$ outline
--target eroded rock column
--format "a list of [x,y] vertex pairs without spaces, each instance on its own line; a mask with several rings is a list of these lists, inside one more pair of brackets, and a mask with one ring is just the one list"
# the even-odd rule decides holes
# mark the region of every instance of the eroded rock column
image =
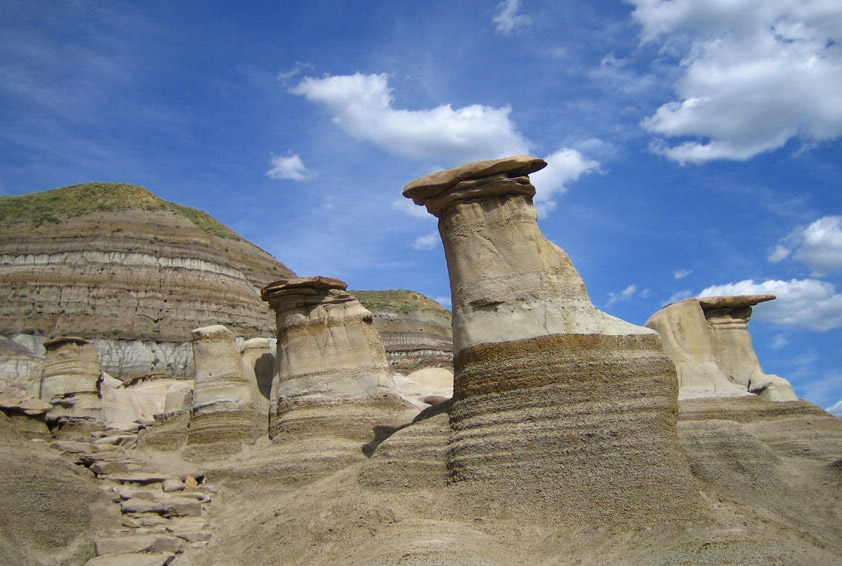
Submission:
[[403,194],[439,218],[439,229],[444,245],[452,292],[455,378],[448,460],[450,480],[465,487],[477,507],[542,514],[570,524],[655,524],[679,521],[696,515],[697,494],[676,434],[677,382],[674,366],[664,353],[657,333],[604,314],[592,305],[582,280],[565,252],[545,239],[538,227],[529,174],[546,166],[545,161],[525,156],[472,163],[415,180],[406,186]]
[[775,299],[775,295],[748,295],[744,296],[712,297],[687,300],[671,304],[657,312],[647,321],[646,326],[660,332],[666,352],[675,364],[678,372],[681,399],[742,396],[755,394],[768,401],[796,401],[797,397],[788,381],[778,376],[763,373],[747,329],[754,305]]
[[[357,432],[364,437],[371,437],[371,425],[378,411],[374,406],[398,404],[385,350],[373,324],[371,313],[346,291],[347,284],[333,277],[308,277],[277,281],[262,289],[262,297],[276,313],[278,339],[276,368],[270,395],[270,437],[276,438],[286,433],[294,434],[313,423],[349,434]],[[305,417],[305,408],[313,417]],[[341,412],[335,408],[342,404]]]
[[240,449],[243,442],[253,441],[253,406],[249,385],[243,374],[242,364],[234,334],[224,326],[216,325],[192,330],[195,377],[192,404],[192,411],[188,433],[188,444],[200,448],[195,453],[200,456],[201,446],[218,445],[208,451],[208,455],[221,451],[226,452]]
[[55,425],[92,426],[101,425],[103,420],[102,405],[99,387],[102,374],[97,354],[90,342],[80,337],[60,337],[45,342],[46,357],[41,378],[40,398],[54,405],[46,416],[47,422]]

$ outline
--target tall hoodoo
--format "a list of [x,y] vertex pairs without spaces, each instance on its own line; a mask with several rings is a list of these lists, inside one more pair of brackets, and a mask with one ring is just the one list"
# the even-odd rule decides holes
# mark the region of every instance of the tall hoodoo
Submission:
[[[363,404],[394,397],[394,387],[384,347],[373,325],[371,313],[346,291],[347,283],[333,278],[317,276],[276,281],[262,289],[262,296],[276,314],[278,346],[276,368],[270,395],[270,435],[274,438],[289,421],[283,416],[292,409],[343,403]],[[370,425],[365,427],[367,435],[371,430]]]
[[90,342],[78,337],[59,337],[44,343],[46,354],[40,386],[40,398],[52,404],[53,408],[47,413],[47,420],[61,425],[66,424],[92,426],[101,425],[103,418],[101,397],[99,387],[102,374],[97,354]]
[[476,162],[415,180],[406,186],[403,194],[438,217],[449,271],[453,308],[455,381],[448,460],[450,478],[471,493],[481,494],[492,484],[509,500],[496,503],[551,515],[558,521],[648,525],[694,517],[698,503],[691,476],[676,435],[677,383],[674,366],[664,354],[658,334],[607,315],[593,307],[582,280],[565,252],[545,239],[538,227],[529,174],[546,166],[545,161],[526,156]]
[[763,373],[747,329],[754,305],[775,299],[775,295],[745,295],[741,296],[725,296],[690,299],[668,305],[656,313],[647,321],[646,326],[660,332],[666,352],[676,365],[680,386],[679,397],[683,399],[738,396],[755,394],[768,401],[796,401],[797,397],[788,381],[778,376]]
[[[196,329],[192,331],[194,361],[196,370],[191,418],[189,426],[188,441],[190,445],[220,444],[219,450],[210,450],[208,454],[219,451],[224,453],[239,450],[242,441],[253,439],[253,404],[249,384],[244,376],[242,365],[234,334],[224,326],[215,325]],[[195,451],[200,455],[202,449]]]

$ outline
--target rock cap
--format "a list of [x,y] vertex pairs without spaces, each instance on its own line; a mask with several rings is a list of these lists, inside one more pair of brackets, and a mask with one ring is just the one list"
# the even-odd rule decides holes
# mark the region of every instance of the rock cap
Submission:
[[273,282],[264,287],[261,291],[261,297],[264,302],[288,293],[303,294],[310,294],[323,293],[333,289],[343,290],[347,290],[347,283],[336,278],[320,276],[307,277],[288,279],[281,279]]
[[56,337],[44,342],[43,346],[45,349],[49,349],[57,347],[66,344],[71,343],[79,345],[89,344],[90,342],[83,338],[75,336],[59,336],[61,337]]
[[212,341],[235,341],[235,336],[229,329],[222,325],[212,325],[194,329],[191,333],[193,341],[201,340]]
[[496,176],[503,178],[513,178],[522,177],[544,168],[547,164],[545,160],[525,155],[518,155],[505,158],[472,162],[458,167],[433,173],[429,175],[413,180],[404,187],[403,196],[413,199],[416,204],[423,204],[426,199],[440,195],[464,181],[475,180]]
[[776,299],[776,295],[740,295],[736,296],[718,296],[698,298],[698,302],[703,309],[735,309],[752,306],[764,302]]

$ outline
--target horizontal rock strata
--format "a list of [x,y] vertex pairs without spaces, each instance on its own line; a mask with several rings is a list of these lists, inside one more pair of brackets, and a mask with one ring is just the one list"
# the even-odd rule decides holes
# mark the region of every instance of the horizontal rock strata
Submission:
[[[283,264],[200,211],[165,202],[140,186],[98,183],[71,187],[17,197],[0,197],[0,335],[31,334],[45,336],[69,332],[89,339],[106,337],[112,340],[188,344],[191,329],[220,322],[242,336],[270,333],[273,319],[259,299],[258,288],[279,277],[294,275]],[[113,375],[122,376],[118,365],[129,376],[131,361],[103,361],[104,369]],[[166,360],[155,370],[166,370]]]
[[672,363],[664,354],[657,333],[603,314],[591,304],[585,286],[566,254],[541,235],[532,198],[536,192],[527,175],[547,165],[543,161],[526,156],[474,163],[419,179],[405,186],[404,193],[437,217],[447,260],[452,294],[455,380],[447,463],[450,479],[471,504],[498,513],[538,514],[546,520],[601,525],[652,525],[694,520],[700,507],[690,471],[677,437],[677,381]]

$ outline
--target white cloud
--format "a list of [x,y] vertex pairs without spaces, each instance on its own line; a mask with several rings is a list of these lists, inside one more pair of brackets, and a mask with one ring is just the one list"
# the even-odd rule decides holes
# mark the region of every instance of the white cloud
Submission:
[[837,402],[832,406],[827,408],[826,411],[835,416],[842,418],[842,400]]
[[282,180],[287,179],[287,180],[302,181],[308,180],[314,177],[314,173],[307,169],[299,155],[295,154],[286,156],[273,156],[271,162],[272,168],[266,173],[270,178]]
[[427,211],[426,207],[417,205],[409,199],[405,198],[401,198],[393,201],[392,200],[391,207],[393,209],[417,218],[433,218]]
[[680,280],[685,278],[692,274],[693,270],[682,269],[674,272],[674,277],[676,280]]
[[435,297],[434,299],[435,301],[449,309],[452,308],[452,304],[451,297],[447,296],[449,297],[439,296],[441,297]]
[[333,121],[349,136],[369,142],[391,154],[417,160],[439,160],[450,163],[507,156],[527,152],[529,145],[509,117],[512,109],[508,106],[497,108],[477,104],[455,109],[448,104],[427,110],[409,110],[393,108],[393,99],[386,74],[365,75],[357,73],[353,75],[330,76],[320,79],[307,77],[289,92],[326,107],[333,117]]
[[547,162],[547,167],[530,175],[532,181],[536,188],[535,204],[542,215],[555,207],[554,196],[566,192],[566,185],[577,180],[582,174],[599,171],[600,164],[596,161],[585,158],[579,151],[569,148],[562,148],[543,159]]
[[692,289],[685,289],[687,290],[682,290],[675,293],[667,300],[666,304],[670,304],[682,301],[689,298],[693,296],[693,292]]
[[789,344],[789,342],[786,336],[782,334],[776,335],[774,340],[770,346],[773,349],[779,349]]
[[700,293],[698,297],[740,295],[767,294],[776,295],[776,300],[761,304],[755,307],[755,319],[812,331],[825,331],[842,327],[842,294],[837,293],[833,284],[823,281],[812,279],[798,280],[794,279],[789,281],[769,280],[759,283],[749,280],[708,287]]
[[653,143],[652,150],[680,163],[700,163],[717,159],[746,160],[758,154],[779,148],[795,137],[806,143],[836,139],[842,135],[842,3],[829,1],[769,0],[764,1],[702,2],[695,0],[630,0],[635,6],[633,16],[641,25],[644,41],[662,40],[671,47],[680,46],[683,39],[690,38],[682,64],[683,74],[674,86],[678,99],[663,105],[641,124],[650,132],[669,138],[695,138],[670,145],[661,139]]
[[492,20],[496,25],[496,30],[506,36],[510,35],[513,31],[527,27],[532,23],[529,17],[517,13],[519,8],[519,0],[506,0],[498,5],[498,11],[494,16]]
[[412,243],[412,247],[417,250],[430,250],[435,249],[438,244],[440,240],[439,234],[435,232],[432,232],[425,235],[419,237]]
[[769,262],[778,263],[790,257],[802,262],[811,268],[815,277],[842,269],[842,216],[825,216],[815,221],[806,227],[799,227],[778,243],[769,257]]
[[[634,296],[637,292],[637,287],[633,284],[629,284],[625,289],[618,293],[608,292],[609,300],[605,306],[608,307],[618,302],[628,300]],[[648,295],[648,289],[644,290],[646,295]],[[645,296],[642,291],[641,295]]]

